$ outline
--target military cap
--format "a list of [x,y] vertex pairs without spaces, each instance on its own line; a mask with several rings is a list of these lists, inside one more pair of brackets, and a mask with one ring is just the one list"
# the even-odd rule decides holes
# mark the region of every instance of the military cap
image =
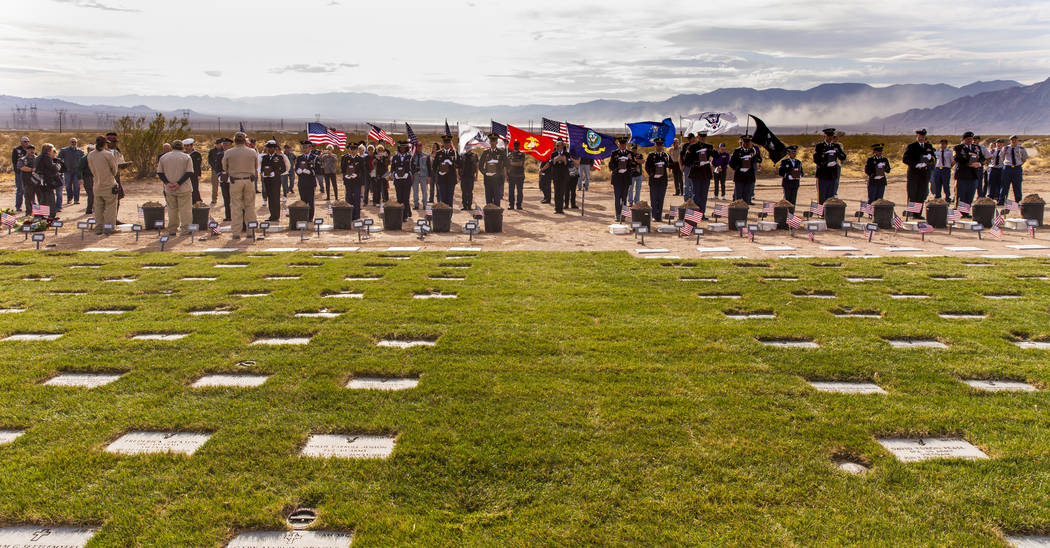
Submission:
[[620,144],[624,144],[628,142],[628,138],[623,136],[616,138],[616,142]]
[[215,138],[214,144],[218,145],[223,143],[223,138],[217,138],[216,140]]
[[798,148],[798,146],[796,145],[790,145],[786,147],[786,150],[789,152],[797,152]]
[[915,130],[915,134],[919,135],[923,135],[923,136],[927,135],[927,130],[925,128],[921,129]]
[[190,145],[194,144],[195,140],[192,138],[187,138],[182,140],[182,144],[185,146],[186,145]]
[[277,147],[279,146],[278,141],[270,139],[272,140],[268,140],[265,144],[265,146],[270,147]]
[[708,136],[708,132],[706,131],[701,131],[696,135],[703,137],[704,137]]
[[1004,143],[1005,141],[1005,140],[1001,138],[998,138],[994,141],[997,143]]
[[247,137],[246,133],[238,131],[234,136],[236,138],[242,138],[247,139]]
[[826,128],[821,131],[826,135],[829,136],[834,136],[836,132],[836,128]]
[[880,150],[880,151],[884,149],[884,145],[881,143],[875,143],[877,144],[872,144],[871,147],[874,150]]
[[974,133],[971,131],[966,131],[963,135],[962,137],[965,139],[966,138],[972,138],[974,137]]
[[695,134],[693,133],[689,133],[685,136],[688,138],[695,138]]
[[446,142],[450,142],[452,140],[452,136],[450,135],[443,135],[442,137],[442,141]]
[[223,137],[222,142],[225,143],[229,144],[234,142],[233,139],[228,138],[224,138]]
[[302,140],[300,143],[300,145],[307,146],[311,146],[314,144],[308,140]]
[[488,136],[489,141],[493,140],[497,140],[501,137],[500,136],[494,133],[490,133]]
[[36,146],[30,143],[26,145],[25,146],[24,148],[28,150],[35,150]]
[[656,137],[658,138],[653,139],[653,143],[659,145],[663,145],[665,142],[664,138],[660,137]]
[[1011,135],[1009,138],[1009,140],[1019,140],[1019,136],[1017,135]]
[[751,135],[745,134],[743,135],[742,135],[740,139],[747,142],[751,141],[752,138]]

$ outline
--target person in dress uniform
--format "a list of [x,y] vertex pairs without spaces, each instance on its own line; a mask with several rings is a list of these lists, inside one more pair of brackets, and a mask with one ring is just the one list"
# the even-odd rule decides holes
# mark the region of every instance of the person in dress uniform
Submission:
[[626,148],[628,137],[618,137],[617,142],[618,147],[609,158],[609,168],[611,175],[611,181],[614,191],[614,213],[618,222],[623,222],[622,209],[627,200],[632,180],[632,175],[634,168],[634,155]]
[[479,166],[482,172],[486,204],[500,205],[504,192],[504,185],[507,166],[507,156],[504,149],[498,148],[499,136],[493,133],[488,136],[490,147],[484,150],[480,155]]
[[835,140],[836,128],[827,128],[823,130],[825,136],[824,141],[817,144],[813,156],[813,160],[816,165],[816,173],[818,193],[818,202],[822,204],[829,198],[834,197],[837,191],[837,181],[841,163],[846,160],[846,156],[840,143]]
[[260,158],[260,169],[263,191],[269,211],[269,222],[279,221],[281,205],[280,201],[283,175],[292,168],[286,156],[281,152],[279,144],[276,140],[271,139],[265,144],[264,153]]
[[340,167],[344,188],[344,194],[347,200],[353,207],[352,220],[359,220],[361,211],[362,190],[368,178],[368,169],[367,150],[364,144],[360,144],[355,148],[353,148],[340,159]]
[[645,162],[645,170],[649,177],[651,219],[658,222],[662,220],[662,211],[668,183],[668,176],[672,169],[672,158],[664,148],[664,138],[657,138],[653,140],[656,149],[649,153]]
[[797,196],[803,171],[802,162],[797,159],[798,145],[791,145],[787,147],[787,157],[781,160],[778,169],[778,173],[782,178],[782,184],[784,199],[792,203],[793,205],[797,203]]
[[745,134],[741,138],[741,146],[734,150],[731,156],[729,165],[734,171],[733,179],[734,185],[734,201],[742,199],[751,204],[751,197],[753,196],[757,170],[762,161],[761,151],[752,144],[750,135]]
[[513,142],[512,149],[507,154],[508,166],[507,170],[508,186],[508,209],[513,209],[522,210],[524,181],[525,181],[525,168],[526,154],[520,150],[521,143],[516,140]]
[[706,213],[707,196],[713,174],[713,161],[718,154],[712,145],[706,142],[707,132],[702,131],[697,136],[696,141],[690,145],[686,154],[689,161],[688,175],[689,183],[687,187],[691,189],[690,197],[697,205],[699,210]]
[[399,141],[397,144],[397,151],[392,158],[390,164],[390,168],[393,178],[396,201],[402,205],[403,220],[406,221],[411,217],[411,209],[409,201],[411,196],[412,184],[412,157],[409,153],[409,145],[408,141]]
[[877,200],[884,198],[887,181],[887,176],[890,172],[890,164],[888,159],[883,155],[884,145],[880,143],[872,145],[873,154],[867,160],[865,166],[865,172],[868,177],[868,182],[867,186],[868,194],[868,203],[870,204]]
[[[927,140],[927,129],[915,130],[916,140],[908,145],[903,155],[902,161],[908,166],[907,173],[907,193],[909,202],[924,203],[929,194],[929,183],[932,171],[935,164],[934,156],[935,152],[934,147]],[[923,219],[922,214],[913,214],[914,219]]]
[[432,154],[432,160],[437,188],[437,200],[449,206],[453,206],[454,193],[457,177],[457,168],[459,164],[459,158],[457,152],[452,147],[452,137],[446,134],[442,139],[442,147]]
[[549,164],[549,168],[553,182],[553,186],[554,214],[564,214],[564,210],[566,203],[570,164],[573,160],[570,154],[566,149],[566,143],[560,137],[555,144],[555,148],[550,157]]
[[[986,159],[979,144],[974,143],[974,132],[968,131],[963,134],[963,142],[954,147],[954,160],[956,167],[955,175],[957,187],[956,196],[958,202],[972,204],[974,195],[977,190],[984,163]],[[970,218],[970,214],[962,213],[963,218]]]
[[320,155],[315,153],[314,144],[307,140],[301,141],[303,153],[297,156],[294,170],[298,179],[297,183],[298,187],[299,198],[309,206],[309,220],[314,219],[315,207],[315,192],[317,185],[317,177],[321,175],[323,171]]

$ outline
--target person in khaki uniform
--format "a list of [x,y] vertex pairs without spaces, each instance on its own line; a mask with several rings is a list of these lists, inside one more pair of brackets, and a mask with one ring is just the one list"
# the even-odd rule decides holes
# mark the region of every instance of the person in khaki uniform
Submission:
[[192,158],[183,151],[185,145],[180,141],[174,141],[171,145],[173,150],[164,154],[158,162],[157,173],[158,178],[164,183],[164,195],[167,203],[169,234],[174,236],[180,228],[184,234],[188,233],[189,226],[192,222],[192,185],[191,181],[194,171]]
[[87,155],[87,164],[94,180],[95,199],[94,208],[97,221],[95,234],[112,234],[114,229],[104,229],[104,225],[108,224],[112,227],[116,226],[119,187],[117,183],[118,161],[112,152],[108,150],[108,140],[104,137],[97,137],[96,142],[96,149]]
[[223,170],[229,178],[229,184],[231,199],[231,232],[233,240],[239,240],[246,229],[246,223],[256,221],[255,200],[254,187],[250,178],[255,174],[258,163],[258,152],[247,146],[247,139],[244,133],[238,132],[234,138],[234,147],[226,151],[222,159]]

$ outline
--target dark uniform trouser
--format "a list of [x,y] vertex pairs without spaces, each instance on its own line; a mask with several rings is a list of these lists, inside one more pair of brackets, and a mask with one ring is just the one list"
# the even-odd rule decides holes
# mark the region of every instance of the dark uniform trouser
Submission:
[[649,181],[650,197],[650,203],[652,211],[651,216],[652,220],[659,221],[663,219],[662,212],[667,186],[667,182],[666,178],[654,180],[651,177]]
[[691,180],[693,191],[692,201],[697,204],[699,210],[706,216],[706,203],[708,199],[708,192],[710,185],[710,179]]
[[1001,198],[999,199],[1004,201],[1011,187],[1013,191],[1014,201],[1020,202],[1022,192],[1023,170],[1023,166],[1008,166],[1003,168]]
[[957,189],[956,196],[958,202],[972,204],[978,183],[977,179],[972,179],[956,178]]
[[677,163],[672,163],[672,172],[674,181],[675,195],[681,195],[683,191],[683,184],[682,171],[680,165]]
[[539,182],[540,189],[543,195],[543,201],[547,202],[551,202],[551,193],[552,175],[550,174],[548,168],[548,172],[541,174],[540,173]]
[[475,184],[475,178],[461,178],[460,183],[462,206],[463,209],[470,209],[473,202],[473,192]]
[[263,195],[267,201],[267,205],[269,210],[269,221],[275,221],[279,219],[280,211],[280,201],[282,186],[281,176],[277,176],[272,178],[262,178],[263,190]]
[[[435,202],[436,185],[437,186],[436,182],[436,178],[432,176],[430,179],[429,192],[429,202]],[[453,204],[446,204],[451,206]]]
[[1003,205],[1005,196],[1004,195],[1002,182],[1003,180],[1003,168],[989,168],[988,175],[988,196],[991,198],[996,200],[999,205]]
[[201,201],[201,196],[199,190],[199,181],[200,177],[194,173],[190,178],[192,190],[192,201],[194,204]]
[[[751,181],[738,182],[734,181],[734,188],[733,199],[736,200],[741,199],[750,202],[752,198],[754,190],[755,182]],[[699,195],[699,192],[695,192],[694,195]],[[694,196],[694,202],[697,200]],[[697,183],[693,184],[697,186]]]
[[567,173],[560,173],[556,172],[553,176],[554,190],[554,212],[563,212],[566,202],[567,181],[568,177]]
[[92,214],[93,212],[94,201],[93,182],[93,177],[88,177],[84,179],[83,187],[85,191],[87,201],[86,206],[85,214]]
[[929,194],[929,171],[925,169],[908,168],[907,173],[907,193],[909,202],[924,203]]
[[230,186],[228,182],[221,182],[220,187],[223,200],[224,210],[224,220],[228,220],[231,219],[231,211],[230,204],[231,200],[230,191]]
[[314,176],[308,176],[300,175],[297,183],[300,200],[306,203],[309,207],[309,217],[308,221],[314,220],[315,206],[315,200],[316,180]]
[[[521,207],[523,202],[524,177],[508,177],[508,207]],[[515,194],[517,198],[515,202]]]
[[357,220],[360,218],[361,208],[361,185],[355,182],[353,183],[344,181],[345,196],[348,202],[353,208],[352,220]]
[[402,205],[403,220],[408,220],[411,215],[411,210],[410,203],[412,183],[412,178],[409,177],[402,180],[396,179],[394,181],[396,201]]
[[628,194],[632,181],[630,174],[614,174],[612,176],[612,181],[614,192],[614,205],[615,209],[614,214],[618,219],[620,217],[623,207],[627,202]]
[[877,182],[869,180],[867,187],[868,199],[869,204],[884,197],[886,186],[886,181]]
[[947,202],[951,200],[951,172],[950,168],[937,168],[933,171],[932,180],[932,191],[935,197],[940,198],[942,190],[943,188],[944,198]]
[[484,179],[484,183],[486,204],[493,204],[499,206],[504,193],[503,187],[504,183],[503,177],[486,177]]
[[576,208],[576,197],[577,187],[579,183],[579,177],[578,175],[574,177],[570,176],[567,180],[567,186],[566,190],[565,203],[567,207]]
[[723,168],[718,172],[713,173],[713,178],[714,184],[712,196],[724,196],[726,192],[726,184],[727,169]]
[[454,172],[451,172],[443,176],[438,174],[437,181],[437,200],[450,206],[453,206],[454,194],[456,182],[456,176]]
[[835,179],[831,178],[825,179],[818,179],[817,181],[818,193],[818,201],[821,205],[828,199],[835,196]]
[[796,205],[797,200],[797,196],[800,184],[799,182],[795,181],[787,182],[782,180],[784,199]]

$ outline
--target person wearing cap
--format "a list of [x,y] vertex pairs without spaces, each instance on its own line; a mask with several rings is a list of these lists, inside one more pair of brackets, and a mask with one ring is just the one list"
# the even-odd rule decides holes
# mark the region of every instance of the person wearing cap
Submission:
[[618,147],[609,158],[609,168],[611,175],[611,181],[614,191],[614,212],[617,222],[621,222],[625,220],[621,213],[624,205],[626,205],[635,161],[634,156],[626,147],[628,137],[619,137],[616,141]]
[[320,155],[323,171],[323,177],[319,180],[321,184],[320,192],[325,194],[326,200],[330,201],[334,189],[335,195],[335,199],[338,200],[338,188],[332,188],[335,187],[338,162],[338,157],[335,153],[333,145],[329,144],[325,148],[324,152]]
[[873,154],[867,160],[865,166],[865,172],[868,177],[868,182],[867,187],[869,204],[876,200],[884,198],[887,181],[887,176],[890,172],[890,164],[888,159],[883,155],[884,145],[880,143],[872,145]]
[[993,141],[989,150],[989,157],[987,167],[986,178],[987,196],[992,199],[996,200],[998,205],[1004,205],[1005,196],[1003,196],[1002,188],[1002,184],[1004,165],[1001,153],[1005,150],[1005,141],[1000,138]]
[[836,128],[827,128],[823,130],[824,140],[816,145],[813,156],[813,160],[816,165],[816,174],[818,194],[818,201],[821,205],[829,198],[836,196],[837,192],[837,183],[842,161],[846,161],[846,155],[840,143],[836,142]]
[[787,147],[787,157],[783,158],[778,167],[778,173],[782,178],[782,186],[784,199],[792,203],[793,205],[797,203],[797,196],[800,185],[801,177],[804,175],[801,161],[797,159],[798,145],[791,145]]
[[80,192],[80,188],[79,179],[76,172],[77,167],[85,156],[85,152],[80,149],[78,139],[74,137],[69,139],[69,146],[65,147],[59,151],[58,157],[67,168],[64,173],[64,186],[66,194],[66,204],[79,204]]
[[315,196],[317,185],[317,177],[324,171],[319,155],[314,154],[314,144],[308,140],[302,140],[301,145],[302,153],[296,159],[294,167],[298,180],[297,187],[299,199],[309,206],[309,220],[313,220],[315,211]]
[[428,194],[428,189],[431,173],[430,169],[431,161],[430,154],[426,153],[423,144],[418,142],[414,148],[414,153],[412,157],[413,172],[412,196],[414,209],[421,210],[427,202]]
[[217,138],[214,143],[214,146],[209,150],[207,160],[209,166],[211,171],[211,187],[212,191],[210,204],[215,206],[217,199],[220,181],[220,175],[222,171],[221,162],[221,157],[224,151],[222,138]]
[[461,210],[470,210],[473,203],[473,192],[479,165],[478,156],[472,149],[468,149],[459,156],[459,163],[458,168],[461,193],[462,206]]
[[671,160],[671,168],[674,184],[674,191],[672,196],[678,196],[682,194],[683,190],[683,174],[681,166],[682,153],[682,149],[679,138],[675,138],[670,147],[668,147],[667,152]]
[[94,179],[91,173],[87,160],[87,155],[96,149],[94,144],[88,144],[86,148],[86,155],[82,157],[75,170],[78,178],[78,185],[83,188],[86,196],[86,205],[85,214],[90,216],[93,212],[94,198]]
[[709,189],[713,173],[712,168],[712,163],[716,153],[712,145],[706,142],[707,132],[702,131],[697,134],[696,141],[690,144],[685,154],[688,167],[688,174],[686,186],[686,200],[692,199],[699,207],[700,211],[706,211],[707,194]]
[[712,162],[712,174],[713,188],[712,197],[725,200],[726,196],[726,182],[730,155],[724,142],[720,142],[715,150]]
[[393,179],[396,201],[402,205],[402,211],[403,221],[407,221],[411,216],[410,197],[413,184],[412,169],[412,157],[409,152],[409,145],[408,141],[397,141],[397,151],[390,160],[390,169]]
[[655,145],[655,150],[649,153],[645,161],[645,170],[649,177],[651,219],[658,222],[663,219],[662,212],[672,161],[670,156],[664,148],[664,138],[657,138],[652,140]]
[[999,203],[1003,204],[1011,188],[1013,192],[1014,201],[1020,202],[1022,195],[1023,166],[1029,157],[1026,147],[1021,146],[1018,135],[1011,135],[1009,139],[1009,144],[1000,150],[1003,166],[1003,171]]
[[281,205],[280,203],[281,195],[283,174],[290,170],[291,164],[286,157],[280,150],[279,143],[272,139],[265,143],[264,152],[260,157],[260,173],[262,184],[263,196],[269,211],[268,222],[279,222]]
[[166,201],[168,217],[168,229],[170,235],[175,235],[179,229],[186,235],[189,231],[189,224],[192,224],[192,186],[190,182],[193,175],[193,163],[191,157],[183,151],[184,147],[183,142],[178,140],[171,143],[172,150],[164,154],[158,162],[156,174],[164,185],[163,193]]
[[96,139],[96,149],[87,155],[88,166],[94,180],[95,199],[94,206],[96,222],[94,231],[97,235],[113,233],[117,222],[117,209],[119,198],[119,185],[117,179],[119,171],[119,165],[116,158],[109,149],[110,143],[106,137],[100,136]]
[[553,192],[554,214],[564,214],[564,209],[566,205],[566,193],[569,175],[569,164],[573,161],[571,155],[567,150],[565,141],[559,137],[555,144],[555,149],[551,154],[549,162],[549,167],[553,184]]
[[953,151],[948,147],[949,141],[946,139],[940,139],[938,149],[934,151],[934,163],[931,177],[932,189],[932,193],[937,198],[941,198],[942,189],[945,201],[951,202],[951,176],[954,163]]
[[[929,194],[929,183],[934,162],[934,148],[927,140],[927,129],[915,130],[916,139],[907,146],[902,158],[903,163],[907,165],[907,191],[908,201],[923,204]],[[914,214],[913,219],[922,219],[922,214]]]
[[362,203],[362,189],[368,180],[368,167],[367,150],[364,144],[359,144],[356,148],[351,147],[345,155],[340,159],[340,169],[343,180],[345,198],[353,208],[352,220],[358,220],[360,216]]
[[256,221],[255,200],[255,191],[252,179],[256,172],[258,161],[258,154],[256,150],[248,146],[246,135],[242,132],[237,132],[234,138],[234,147],[225,151],[222,160],[222,166],[229,179],[229,184],[231,223],[231,232],[233,240],[239,240],[242,233],[246,231],[246,223]]
[[202,201],[199,189],[200,180],[202,175],[202,170],[203,158],[200,152],[194,149],[195,140],[192,138],[187,138],[182,140],[183,148],[183,152],[190,156],[192,162],[194,167],[193,174],[190,179],[192,190],[192,200],[194,204]]
[[482,172],[486,204],[501,205],[501,201],[504,194],[504,185],[507,166],[507,157],[504,149],[499,148],[499,136],[492,132],[488,137],[490,146],[482,152],[479,161],[479,166]]
[[[956,165],[955,177],[956,181],[956,198],[959,203],[972,204],[979,181],[981,170],[986,159],[980,147],[974,143],[974,134],[968,131],[963,134],[963,142],[954,147],[954,161]],[[970,214],[962,213],[963,218],[969,218]]]
[[513,209],[522,210],[523,198],[523,191],[525,179],[525,168],[526,154],[520,150],[521,143],[515,139],[512,145],[512,150],[508,151],[507,156],[508,167],[507,168],[508,190],[508,209]]
[[[754,193],[757,172],[762,161],[761,151],[752,144],[751,136],[746,134],[741,137],[741,146],[734,150],[731,156],[729,165],[734,171],[734,190],[733,197],[734,201],[742,199],[750,204]],[[706,192],[704,200],[706,204]],[[698,191],[695,196],[699,197]]]

